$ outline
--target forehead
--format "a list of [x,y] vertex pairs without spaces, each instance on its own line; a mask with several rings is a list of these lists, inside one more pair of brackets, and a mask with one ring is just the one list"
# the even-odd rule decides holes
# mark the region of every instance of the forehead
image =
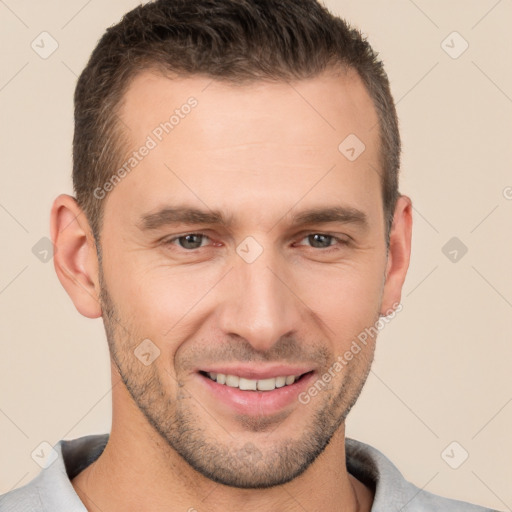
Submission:
[[[337,141],[349,127],[362,139],[370,143],[378,130],[373,129],[378,121],[373,102],[357,73],[349,69],[335,73],[331,72],[309,79],[293,81],[256,81],[241,85],[200,75],[185,77],[167,78],[148,69],[135,76],[124,95],[121,117],[128,125],[133,142],[151,132],[163,122],[169,121],[173,113],[179,114],[190,98],[196,98],[199,108],[194,108],[193,118],[205,128],[202,132],[195,131],[196,143],[205,147],[218,147],[224,142],[221,122],[232,119],[231,126],[225,125],[229,130],[236,123],[238,129],[230,133],[232,139],[265,134],[269,134],[306,136],[311,144],[322,142],[326,145]],[[174,132],[173,138],[179,137],[179,133]],[[187,130],[182,124],[179,131]]]
[[350,71],[338,76],[327,74],[310,79],[291,82],[258,81],[240,86],[202,76],[171,79],[147,70],[137,75],[126,91],[120,115],[129,145],[125,160],[128,177],[116,185],[109,202],[124,201],[135,213],[174,202],[191,201],[232,214],[237,208],[246,212],[281,203],[281,209],[289,208],[295,203],[316,205],[323,198],[346,199],[365,204],[369,208],[381,207],[380,196],[378,121],[373,103],[357,74]]

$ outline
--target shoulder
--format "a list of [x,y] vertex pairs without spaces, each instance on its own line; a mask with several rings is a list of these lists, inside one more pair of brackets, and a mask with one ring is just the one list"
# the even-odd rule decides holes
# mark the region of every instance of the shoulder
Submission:
[[346,439],[346,461],[348,471],[356,478],[375,490],[375,495],[371,512],[387,512],[391,510],[399,510],[403,512],[496,512],[497,511],[468,503],[436,495],[419,488],[406,480],[395,465],[384,455],[378,450],[367,444],[351,439]]
[[54,447],[55,457],[40,472],[35,478],[25,485],[0,496],[0,512],[87,512],[72,486],[71,479],[96,459],[102,452],[109,438],[108,433],[100,435],[91,435],[71,440],[61,440]]
[[26,485],[6,493],[7,494],[0,495],[0,512],[46,512],[39,494],[38,487],[39,476],[38,476]]
[[451,499],[437,495],[436,495],[413,486],[416,490],[418,496],[411,501],[411,506],[404,510],[410,511],[453,512],[499,512],[494,510],[465,502]]

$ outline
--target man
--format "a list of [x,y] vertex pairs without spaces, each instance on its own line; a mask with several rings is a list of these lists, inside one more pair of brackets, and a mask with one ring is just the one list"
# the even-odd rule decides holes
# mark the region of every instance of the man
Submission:
[[345,419],[358,397],[371,367],[380,317],[395,315],[409,262],[411,238],[411,200],[398,192],[400,142],[395,109],[383,67],[361,35],[312,0],[162,0],[134,9],[103,36],[78,82],[75,95],[74,180],[76,199],[63,194],[56,199],[50,216],[57,275],[80,313],[91,318],[103,317],[111,355],[113,418],[111,434],[58,442],[58,459],[29,484],[0,498],[1,511],[213,511],[336,510],[351,511],[426,510],[480,511],[486,509],[430,494],[405,481],[392,463],[373,447],[345,438]]

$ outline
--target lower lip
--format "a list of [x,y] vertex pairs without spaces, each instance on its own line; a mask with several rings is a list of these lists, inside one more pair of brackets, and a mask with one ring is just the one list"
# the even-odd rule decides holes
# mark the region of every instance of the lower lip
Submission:
[[286,385],[280,388],[276,388],[271,391],[261,391],[243,390],[218,383],[206,376],[198,374],[199,378],[216,400],[221,402],[226,405],[239,414],[257,416],[276,414],[294,403],[298,403],[298,395],[306,389],[314,376],[314,372],[310,372],[291,385]]

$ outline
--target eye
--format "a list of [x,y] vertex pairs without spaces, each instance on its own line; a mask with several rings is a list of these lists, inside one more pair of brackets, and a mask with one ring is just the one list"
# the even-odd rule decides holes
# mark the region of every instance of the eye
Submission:
[[188,234],[182,235],[169,239],[164,243],[171,245],[179,245],[182,249],[192,250],[197,249],[203,246],[203,242],[209,240],[209,237],[203,234],[199,233],[190,233]]
[[[316,248],[323,249],[331,247],[337,244],[344,245],[348,244],[348,240],[343,239],[332,235],[321,233],[314,233],[306,236],[301,240],[307,240],[311,247]],[[301,243],[300,243],[297,245],[306,245]]]

